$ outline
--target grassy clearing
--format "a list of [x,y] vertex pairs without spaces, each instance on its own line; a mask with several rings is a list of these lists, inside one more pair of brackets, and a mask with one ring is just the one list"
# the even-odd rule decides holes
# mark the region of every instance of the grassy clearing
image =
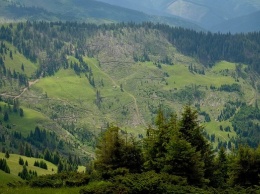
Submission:
[[[29,170],[36,171],[38,175],[38,176],[43,175],[49,174],[53,174],[57,172],[57,167],[53,164],[49,162],[42,159],[34,158],[30,158],[25,156],[21,156],[16,154],[10,154],[10,158],[6,159],[8,165],[10,169],[10,174],[5,173],[2,171],[0,171],[0,192],[1,190],[1,186],[3,186],[10,182],[14,182],[19,181],[23,182],[23,181],[18,175],[19,172],[21,172],[23,167],[20,165],[19,164],[19,157],[23,158],[24,162],[27,161],[28,163],[27,169]],[[34,163],[36,160],[39,161],[43,160],[42,161],[46,162],[48,168],[47,170],[37,167],[34,166]],[[5,154],[4,153],[0,153],[0,158],[5,158]],[[9,191],[13,189],[8,188],[5,192]],[[15,192],[13,191],[13,193],[17,193]]]
[[[95,82],[95,88],[91,86],[87,78],[84,74],[78,75],[75,74],[74,70],[70,69],[63,69],[56,73],[55,76],[43,78],[30,89],[33,90],[41,94],[46,93],[49,99],[56,100],[60,100],[59,102],[57,101],[56,105],[61,104],[58,106],[64,106],[64,103],[68,103],[72,106],[77,110],[75,114],[78,114],[77,119],[77,123],[82,125],[92,123],[96,127],[101,125],[106,122],[114,122],[116,117],[120,122],[123,122],[123,118],[121,115],[121,111],[122,107],[131,103],[133,99],[130,95],[125,92],[122,92],[120,88],[120,83],[115,80],[109,76],[106,72],[102,71],[98,66],[97,60],[90,58],[85,57],[84,59],[92,70],[94,76]],[[97,91],[99,91],[102,100],[100,109],[96,104],[97,95]],[[73,57],[69,57],[69,61],[76,62],[78,61]],[[106,120],[98,123],[101,119]]]
[[35,88],[45,93],[46,92],[49,98],[59,98],[65,100],[74,101],[80,98],[82,99],[86,99],[93,100],[95,95],[95,93],[88,81],[86,77],[82,75],[77,77],[73,70],[69,69],[68,70],[64,70],[62,69],[53,76],[51,77],[46,77],[42,79],[36,84],[31,88],[33,89]]
[[[43,175],[49,174],[53,174],[57,172],[57,168],[56,165],[42,159],[34,158],[32,158],[15,154],[10,154],[10,156],[7,160],[7,163],[10,169],[10,174],[14,176],[18,176],[18,173],[21,172],[23,167],[18,163],[19,161],[19,157],[23,158],[24,162],[26,161],[28,162],[28,166],[27,168],[29,172],[29,170],[36,171],[38,175],[38,176]],[[46,162],[48,168],[47,170],[37,167],[34,166],[34,163],[37,159],[40,163],[41,160],[45,162]],[[0,153],[0,158],[5,158],[5,154],[4,153]]]
[[223,70],[235,70],[236,68],[236,64],[234,63],[229,62],[225,61],[221,61],[217,63],[212,67],[212,68],[211,70],[215,72],[219,72]]
[[[5,57],[5,64],[8,70],[9,67],[11,71],[15,70],[15,71],[20,73],[24,73],[29,77],[30,77],[34,74],[37,69],[38,65],[31,62],[31,61],[27,59],[20,53],[18,51],[14,46],[7,42],[5,42],[6,45],[9,49],[10,50]],[[11,50],[12,52],[13,59],[10,58],[10,52]],[[23,72],[21,68],[22,64],[24,65],[24,70]]]
[[231,84],[235,83],[235,82],[234,78],[226,76],[219,75],[214,73],[208,72],[204,75],[193,73],[191,73],[188,69],[188,67],[180,64],[177,64],[173,66],[163,66],[163,70],[165,70],[170,76],[166,79],[169,83],[169,85],[164,87],[165,89],[169,89],[173,87],[179,89],[184,87],[188,85],[194,84],[199,85],[206,86],[208,87],[212,85],[216,87],[219,87],[224,84]]
[[[41,113],[37,111],[30,109],[22,107],[20,108],[22,108],[24,112],[24,116],[22,117],[20,117],[19,113],[9,113],[9,121],[2,123],[4,124],[8,124],[8,123],[12,124],[12,129],[17,130],[15,131],[21,132],[23,136],[25,136],[29,135],[30,131],[34,130],[36,126],[40,126],[48,121],[48,118]],[[0,106],[2,107],[2,110],[8,109],[8,105],[6,103],[2,102],[0,102]],[[0,114],[0,120],[3,120],[3,114]],[[2,113],[4,112],[3,110]]]
[[6,185],[8,183],[16,181],[22,181],[22,179],[16,175],[10,174],[5,173],[4,171],[0,170],[0,192],[1,190],[1,186]]

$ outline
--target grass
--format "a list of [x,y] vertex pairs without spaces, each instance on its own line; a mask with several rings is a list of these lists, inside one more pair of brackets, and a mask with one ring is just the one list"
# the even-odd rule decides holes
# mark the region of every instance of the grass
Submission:
[[2,188],[0,186],[0,193],[3,194],[12,194],[16,193],[23,194],[50,194],[48,193],[57,194],[78,194],[79,192],[83,187],[79,187],[67,188],[68,187],[62,188],[42,188],[44,189],[38,188],[33,188],[27,187],[23,186],[25,187],[10,188],[6,187]]
[[[7,68],[8,70],[8,67],[11,71],[15,70],[15,71],[20,73],[24,73],[29,77],[30,77],[34,74],[38,67],[38,65],[33,63],[29,60],[24,57],[14,46],[7,42],[4,42],[7,47],[8,47],[11,52],[12,50],[13,59],[10,58],[9,52],[8,51],[6,56],[5,54],[5,64]],[[21,68],[22,64],[24,65],[24,70],[23,72]]]
[[[11,175],[18,176],[18,173],[21,172],[23,167],[18,163],[19,161],[19,157],[23,158],[24,162],[26,161],[28,162],[28,166],[27,168],[29,172],[29,170],[36,171],[38,175],[38,176],[43,175],[49,174],[53,174],[57,172],[57,168],[56,165],[42,159],[30,157],[23,156],[15,154],[10,154],[10,158],[6,159],[11,172],[10,173]],[[37,159],[40,163],[41,160],[45,162],[46,162],[48,168],[47,170],[37,167],[34,166],[34,163]],[[0,153],[0,158],[5,158],[5,154],[4,153]]]
[[[30,131],[34,130],[36,126],[40,126],[48,121],[48,118],[41,113],[37,111],[28,108],[22,107],[20,108],[22,108],[24,112],[24,116],[22,117],[20,117],[19,113],[9,113],[9,121],[5,122],[2,123],[5,124],[11,124],[13,129],[17,131],[22,133],[23,136],[25,136],[29,135]],[[4,109],[8,110],[8,106],[6,103],[2,102],[0,102],[0,106],[2,107],[2,113],[4,112]],[[3,115],[4,114],[0,114],[0,120],[3,120]]]
[[[119,84],[115,81],[107,74],[98,67],[98,62],[94,59],[85,57],[84,59],[92,70],[94,76],[95,82],[96,87],[91,86],[87,78],[84,74],[78,75],[71,69],[61,70],[55,74],[55,76],[43,78],[37,83],[31,87],[31,90],[37,91],[40,93],[47,93],[49,99],[59,99],[61,104],[65,103],[69,103],[75,108],[82,109],[77,113],[81,113],[78,119],[78,123],[84,124],[85,123],[90,123],[99,119],[103,118],[111,122],[115,121],[114,117],[120,118],[120,114],[116,113],[126,104],[130,104],[133,100],[132,97],[125,93],[120,90]],[[97,89],[100,93],[102,98],[102,108],[99,110],[95,104]],[[69,61],[76,62],[78,61],[73,57],[69,57]],[[94,124],[101,126],[103,122],[100,124]],[[101,81],[105,84],[102,86]],[[57,105],[60,102],[56,102]]]
[[22,181],[22,179],[16,175],[10,174],[5,173],[4,171],[0,170],[0,192],[1,190],[1,186],[6,185],[8,183],[16,181]]
[[[10,158],[6,159],[8,165],[10,169],[10,174],[5,173],[1,171],[0,174],[0,192],[1,190],[1,186],[3,186],[10,182],[19,181],[23,181],[18,175],[18,173],[22,171],[23,166],[21,165],[19,165],[19,159],[20,157],[25,161],[23,162],[27,161],[28,163],[27,169],[32,171],[36,171],[38,175],[38,176],[43,175],[49,174],[53,174],[57,172],[57,167],[53,164],[49,162],[42,159],[26,157],[27,156],[22,156],[15,154],[10,154]],[[44,161],[47,165],[48,169],[47,170],[37,167],[34,166],[34,162],[37,160],[38,161]],[[4,153],[0,153],[0,158],[5,158],[5,154]]]
[[[54,99],[60,99],[60,100],[73,105],[77,109],[80,116],[77,120],[77,124],[91,126],[97,129],[101,128],[104,122],[114,123],[120,126],[127,131],[135,134],[144,133],[145,126],[141,126],[139,122],[135,116],[137,112],[134,101],[136,100],[138,107],[143,119],[150,125],[154,116],[150,114],[148,106],[158,107],[162,103],[168,107],[171,111],[179,111],[182,106],[180,102],[168,99],[165,95],[171,90],[179,91],[187,86],[195,85],[200,86],[200,90],[204,91],[206,95],[204,99],[200,102],[203,110],[210,114],[212,121],[206,124],[206,128],[210,135],[214,133],[223,141],[228,140],[228,133],[219,131],[219,123],[214,121],[220,113],[224,106],[226,99],[253,99],[255,94],[254,91],[247,81],[241,78],[237,83],[234,77],[222,74],[228,70],[230,74],[235,72],[236,64],[223,61],[219,62],[211,69],[205,69],[205,75],[190,72],[188,68],[189,59],[180,55],[178,60],[183,62],[179,62],[174,65],[166,65],[162,64],[162,68],[158,68],[151,62],[127,64],[120,64],[115,72],[106,64],[99,65],[97,59],[85,57],[84,59],[92,70],[95,80],[96,87],[94,88],[90,85],[88,80],[82,73],[79,77],[72,69],[61,70],[51,77],[43,78],[30,89],[43,93],[46,92],[49,98]],[[241,84],[244,97],[234,93],[215,91],[214,92],[209,89],[211,85],[217,88],[225,84],[233,84],[236,83]],[[102,98],[102,108],[99,110],[95,104],[97,90],[100,91]],[[68,60],[74,62],[79,62],[73,57],[69,57]],[[227,125],[231,126],[231,122],[227,121],[224,123],[220,123],[224,126]],[[122,115],[123,108],[127,109],[126,117]],[[235,132],[230,132],[230,137],[235,136]],[[119,89],[122,84],[124,92]],[[165,71],[169,76],[164,76]],[[101,82],[104,83],[103,87]],[[79,107],[82,107],[81,111]]]
[[222,70],[235,70],[236,68],[236,64],[234,63],[229,62],[225,61],[221,61],[217,63],[212,67],[212,71],[217,72],[221,71]]
[[[101,64],[94,58],[84,57],[84,60],[92,70],[95,81],[95,87],[91,86],[87,78],[84,74],[76,75],[73,69],[61,69],[53,76],[40,79],[31,89],[37,95],[47,94],[48,102],[47,97],[43,105],[31,105],[41,109],[44,114],[49,115],[57,114],[60,123],[66,123],[76,122],[77,128],[86,128],[98,131],[109,123],[114,123],[118,125],[129,132],[136,134],[143,133],[146,125],[152,123],[154,116],[151,112],[151,107],[154,109],[158,108],[160,104],[164,104],[169,110],[178,112],[182,106],[182,102],[169,95],[174,95],[182,89],[192,85],[200,86],[199,90],[204,92],[205,96],[201,101],[201,106],[212,118],[216,118],[223,108],[226,99],[240,99],[243,101],[253,101],[255,96],[255,92],[245,79],[240,78],[238,83],[235,78],[230,75],[235,73],[236,64],[223,61],[219,62],[210,69],[205,68],[205,75],[190,72],[187,66],[191,63],[197,67],[204,68],[193,59],[182,55],[176,52],[174,61],[174,65],[167,65],[161,64],[161,68],[156,67],[152,62],[125,63],[121,62],[110,64],[105,63]],[[236,83],[241,84],[244,95],[239,96],[238,94],[218,91],[211,91],[209,86],[214,86],[217,88],[224,84],[233,84]],[[223,141],[227,138],[227,134],[218,131],[218,124],[214,120],[206,126],[210,134],[218,132]],[[23,128],[28,127],[34,129],[36,123],[30,122],[40,117],[36,114],[27,109],[28,123],[24,122]],[[101,95],[101,107],[97,107],[96,102],[98,90]],[[75,57],[69,56],[67,62],[79,62]],[[11,119],[17,123],[21,123],[21,118],[11,116]],[[123,92],[119,87],[123,86]],[[165,76],[166,71],[169,76]],[[227,125],[232,125],[228,121]],[[226,71],[230,74],[225,75]],[[102,59],[100,61],[107,61]]]
[[61,70],[53,76],[51,77],[47,77],[40,80],[37,84],[32,87],[32,89],[37,88],[45,92],[47,92],[48,97],[53,98],[59,98],[65,100],[69,100],[73,101],[80,98],[85,99],[94,100],[95,93],[88,81],[86,77],[82,75],[77,77],[73,70],[69,69],[70,70]]
[[181,64],[177,64],[172,67],[173,66],[163,66],[163,69],[167,72],[168,72],[170,76],[167,80],[169,82],[169,86],[165,86],[165,89],[169,89],[173,86],[175,88],[179,89],[184,87],[185,86],[193,84],[206,86],[208,87],[212,85],[216,87],[219,87],[224,84],[230,84],[235,83],[235,82],[234,78],[228,76],[224,76],[209,72],[208,72],[204,75],[193,73],[191,73],[188,69],[188,67]]

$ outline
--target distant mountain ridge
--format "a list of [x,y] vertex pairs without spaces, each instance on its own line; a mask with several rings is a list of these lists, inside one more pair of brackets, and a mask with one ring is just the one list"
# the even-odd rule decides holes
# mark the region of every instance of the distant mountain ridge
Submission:
[[260,11],[258,11],[251,14],[232,19],[220,24],[213,27],[212,30],[217,32],[220,31],[225,33],[226,32],[236,33],[237,32],[245,33],[255,31],[260,31]]
[[88,1],[80,0],[52,0],[54,1],[48,0],[41,1],[39,0],[24,0],[18,1],[0,0],[0,21],[4,22],[17,21],[24,21],[28,20],[33,21],[70,21],[87,22],[91,22],[101,24],[101,23],[124,22],[134,22],[138,23],[146,21],[150,22],[159,23],[164,23],[173,26],[179,26],[196,30],[201,30],[203,29],[193,23],[183,19],[176,17],[175,18],[150,15],[139,11],[124,8],[93,0],[86,0]]
[[[216,28],[223,23],[223,25],[230,20],[231,20],[252,14],[260,10],[260,1],[254,0],[232,0],[228,1],[222,0],[215,1],[211,0],[145,0],[141,1],[133,0],[123,0],[119,1],[115,0],[98,0],[100,1],[128,8],[137,10],[142,11],[148,14],[153,14],[173,16],[177,16],[195,23],[208,30],[216,31]],[[250,31],[255,31],[257,30],[256,20],[246,20],[251,26],[255,26],[256,28],[250,28]],[[249,31],[245,28],[248,26],[241,25],[241,27],[234,30],[231,29],[232,32],[240,32]],[[227,31],[221,28],[217,31]]]

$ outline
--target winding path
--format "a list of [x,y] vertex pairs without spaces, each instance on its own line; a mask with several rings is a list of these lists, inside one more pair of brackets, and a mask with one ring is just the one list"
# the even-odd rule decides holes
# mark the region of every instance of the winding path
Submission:
[[14,100],[20,98],[29,88],[30,87],[38,82],[39,80],[42,76],[41,77],[31,82],[29,82],[29,86],[24,88],[20,94],[18,95],[10,95],[5,93],[1,94],[0,95],[0,96],[11,97],[9,98],[14,98]]
[[[135,96],[124,89],[124,92],[130,96],[134,101],[134,102],[136,113],[139,119],[139,122],[146,126],[146,124],[142,118],[141,120],[141,116],[137,102],[137,100]],[[95,64],[93,65],[103,74],[110,79],[114,86],[119,87],[120,87],[112,77],[101,69]]]

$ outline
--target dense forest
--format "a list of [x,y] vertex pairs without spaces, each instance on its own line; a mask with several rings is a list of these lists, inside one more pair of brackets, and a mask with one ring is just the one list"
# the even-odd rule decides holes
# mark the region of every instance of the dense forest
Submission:
[[[62,66],[68,67],[65,61],[66,55],[74,53],[75,57],[80,59],[82,55],[92,56],[98,54],[92,48],[93,45],[85,45],[86,40],[93,36],[98,32],[110,31],[121,34],[123,28],[130,28],[133,30],[140,28],[147,30],[154,29],[162,32],[165,36],[180,52],[197,58],[206,66],[212,66],[216,61],[225,60],[233,62],[244,63],[249,64],[249,69],[260,73],[258,65],[260,59],[258,54],[260,49],[260,36],[259,32],[232,35],[230,34],[222,34],[199,32],[187,29],[170,27],[167,25],[148,23],[137,24],[131,23],[126,23],[103,25],[98,26],[94,24],[82,23],[65,23],[59,22],[55,23],[35,22],[29,22],[25,23],[19,23],[15,27],[11,24],[8,26],[2,26],[0,30],[0,39],[11,43],[18,48],[19,52],[35,62],[39,57],[40,68],[36,76],[40,76],[40,72],[50,76]],[[148,60],[147,56],[149,52],[149,47],[141,58]],[[46,50],[46,57],[42,59],[39,55]],[[64,43],[72,43],[77,45],[76,49],[69,47],[72,45]],[[3,42],[1,45],[1,52],[6,52]],[[51,60],[51,64],[46,62]],[[165,62],[171,63],[165,59]],[[3,67],[3,62],[0,63]]]

